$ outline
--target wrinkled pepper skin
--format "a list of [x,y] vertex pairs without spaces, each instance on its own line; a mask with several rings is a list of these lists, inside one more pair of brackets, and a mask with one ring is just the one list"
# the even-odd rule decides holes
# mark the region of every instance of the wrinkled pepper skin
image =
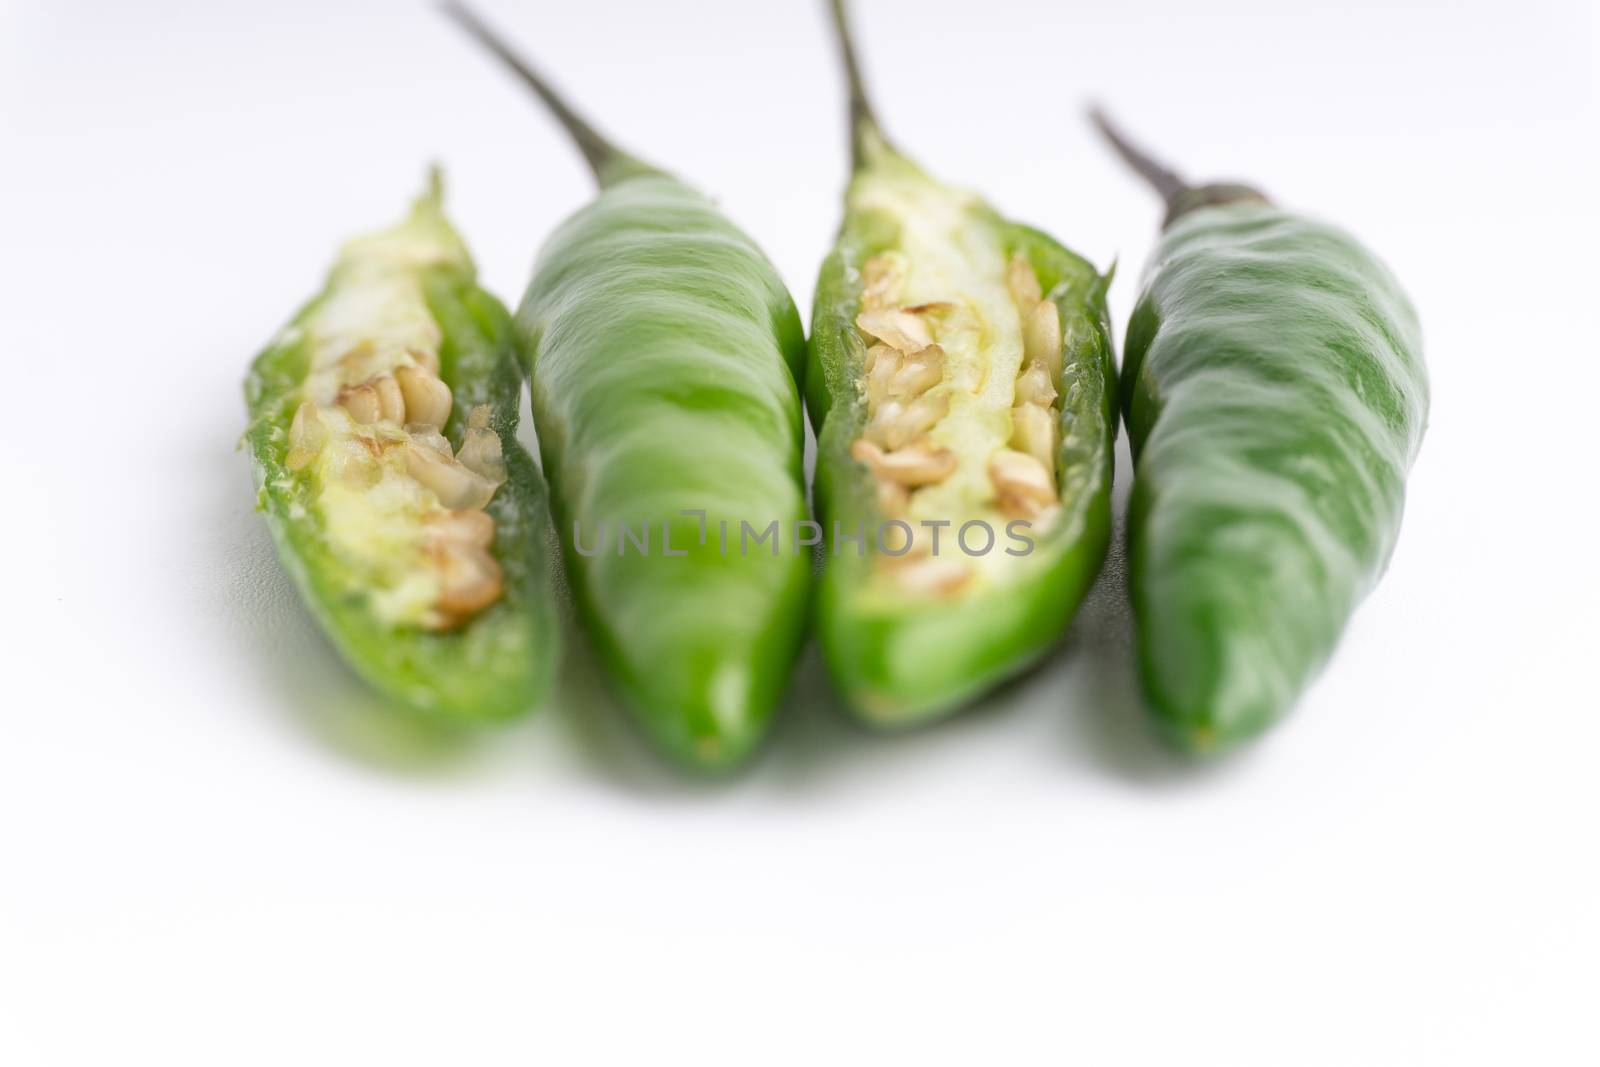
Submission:
[[871,562],[871,534],[882,522],[870,471],[849,452],[866,427],[867,407],[858,383],[864,373],[863,352],[853,327],[862,302],[862,264],[894,243],[895,235],[873,214],[848,213],[834,249],[823,263],[817,285],[806,383],[808,411],[818,437],[814,503],[825,530],[852,533],[865,524],[868,556],[857,555],[852,544],[828,556],[816,608],[819,639],[833,683],[863,721],[882,728],[910,727],[952,712],[1037,660],[1062,634],[1103,563],[1109,540],[1113,450],[1117,424],[1115,364],[1104,296],[1110,278],[1048,236],[983,208],[989,225],[1001,234],[1006,254],[1023,251],[1061,316],[1063,344],[1061,443],[1056,458],[1062,513],[1003,584],[946,600],[871,596],[864,592]]
[[1128,331],[1122,389],[1136,468],[1130,516],[1130,577],[1142,684],[1158,720],[1179,745],[1197,751],[1224,749],[1260,732],[1286,710],[1330,655],[1352,610],[1380,577],[1395,544],[1401,520],[1405,478],[1423,437],[1429,399],[1416,313],[1387,269],[1349,235],[1261,201],[1190,209],[1171,222],[1154,255]]
[[534,707],[550,689],[559,655],[560,632],[549,568],[552,540],[545,485],[532,457],[516,442],[521,384],[516,334],[510,315],[499,301],[477,285],[472,267],[437,265],[424,269],[420,280],[429,311],[441,329],[440,376],[451,388],[455,403],[443,431],[455,448],[461,444],[467,412],[479,405],[491,406],[490,425],[500,437],[507,478],[485,508],[497,526],[492,552],[503,573],[504,595],[458,630],[440,633],[385,624],[370,611],[359,579],[329,550],[306,478],[287,469],[288,429],[309,364],[305,323],[324,297],[315,297],[254,361],[245,388],[251,421],[245,437],[262,510],[284,566],[313,616],[350,666],[372,686],[400,706],[445,724],[475,724],[509,719]]
[[[527,338],[533,410],[577,604],[602,660],[643,729],[664,751],[692,769],[719,770],[741,763],[763,737],[803,639],[810,587],[810,551],[793,546],[795,524],[806,518],[802,463],[803,431],[797,382],[805,356],[803,329],[791,298],[761,251],[700,193],[648,167],[626,166],[605,176],[599,197],[564,223],[545,245],[517,318]],[[780,543],[740,546],[741,522],[759,533],[776,521]],[[648,528],[647,551],[637,547],[641,528]]]
[[[617,147],[589,123],[529,62],[468,8],[447,2],[444,10],[538,97],[586,159],[600,189],[597,198],[561,225],[544,246],[517,317],[526,338],[533,410],[577,606],[601,661],[647,737],[688,770],[715,772],[735,768],[752,754],[766,732],[803,638],[809,599],[810,553],[793,544],[805,516],[799,388],[805,349],[799,316],[776,271],[755,245],[698,192]],[[770,524],[774,540],[746,546],[742,530],[764,534]]]

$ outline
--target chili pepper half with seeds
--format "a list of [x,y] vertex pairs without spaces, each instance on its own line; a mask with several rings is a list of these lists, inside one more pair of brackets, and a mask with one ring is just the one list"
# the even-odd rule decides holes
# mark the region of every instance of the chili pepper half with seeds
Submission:
[[515,441],[521,383],[514,327],[505,308],[477,285],[467,249],[444,215],[438,174],[404,223],[346,244],[325,285],[255,361],[245,384],[251,424],[245,434],[263,510],[281,558],[307,606],[351,666],[376,688],[404,706],[462,722],[504,719],[528,709],[544,695],[554,673],[559,637],[547,565],[548,515],[544,484],[531,458]]
[[1344,231],[1276,206],[1249,185],[1190,185],[1127,141],[1100,113],[1093,118],[1121,156],[1162,194],[1168,215],[1128,328],[1121,392],[1137,467],[1129,521],[1130,577],[1142,686],[1159,722],[1180,745],[1198,752],[1226,748],[1256,734],[1281,716],[1330,655],[1352,610],[1380,576],[1397,542],[1406,477],[1423,437],[1429,398],[1417,316],[1393,276],[1370,252]]
[[870,551],[860,556],[848,544],[828,557],[818,610],[821,645],[836,685],[864,719],[883,726],[908,725],[952,710],[1036,660],[1062,633],[1103,561],[1109,538],[1109,503],[1115,430],[1114,365],[1105,301],[1108,277],[1043,233],[1003,218],[977,196],[936,182],[886,140],[867,100],[841,2],[830,7],[849,79],[852,165],[841,232],[817,282],[806,384],[808,410],[818,433],[816,510],[830,528],[853,534],[865,526]]
[[[517,317],[527,339],[533,410],[577,604],[602,661],[648,737],[679,763],[703,770],[729,769],[746,759],[765,735],[804,636],[811,578],[811,555],[789,543],[806,514],[803,478],[803,428],[797,379],[806,351],[799,316],[777,273],[755,244],[695,189],[619,150],[572,110],[532,68],[463,7],[446,8],[544,101],[587,158],[601,189],[595,199],[561,225],[544,246]],[[775,538],[755,545],[741,535],[749,528]]]

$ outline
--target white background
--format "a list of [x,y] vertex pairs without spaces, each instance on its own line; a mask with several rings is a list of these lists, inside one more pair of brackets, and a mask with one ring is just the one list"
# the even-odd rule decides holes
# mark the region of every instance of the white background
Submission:
[[[1120,334],[1159,210],[1092,138],[1080,110],[1093,93],[1196,177],[1244,177],[1350,228],[1386,256],[1422,310],[1435,403],[1393,568],[1291,720],[1242,757],[1196,768],[1151,741],[1131,689],[1123,565],[1115,556],[1067,641],[1042,669],[948,724],[903,738],[869,737],[838,716],[809,654],[774,744],[751,773],[724,787],[687,787],[654,766],[574,661],[561,699],[525,724],[470,744],[427,737],[377,707],[320,640],[276,564],[237,442],[246,362],[319,281],[338,240],[397,217],[435,157],[449,165],[451,207],[493,288],[514,302],[543,235],[592,194],[578,158],[515,86],[425,5],[26,3],[0,15],[0,300],[4,337],[0,549],[12,594],[0,619],[0,1064],[20,1065],[1063,1063],[1094,1065],[1556,1065],[1600,1063],[1596,827],[1600,807],[1596,507],[1596,14],[1583,2],[866,0],[859,11],[866,63],[890,131],[928,165],[1120,272],[1112,296]],[[803,306],[837,220],[845,167],[841,92],[819,4],[729,0],[492,4],[487,10],[622,142],[706,189],[768,250]]]

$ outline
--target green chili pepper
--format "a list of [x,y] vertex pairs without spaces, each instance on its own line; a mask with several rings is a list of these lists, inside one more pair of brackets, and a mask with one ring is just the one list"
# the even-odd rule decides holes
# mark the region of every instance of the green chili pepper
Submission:
[[[831,7],[849,82],[853,166],[841,232],[817,283],[806,386],[809,411],[819,437],[815,503],[834,543],[820,593],[819,626],[824,655],[837,687],[865,720],[884,726],[911,724],[952,710],[1033,662],[1062,634],[1103,560],[1109,539],[1109,504],[1115,431],[1114,364],[1104,299],[1109,277],[1041,232],[1005,219],[974,194],[939,184],[888,143],[868,103],[841,3]],[[866,552],[841,539],[864,531]]]
[[534,414],[577,602],[598,651],[644,731],[669,755],[696,769],[728,768],[747,758],[765,732],[803,639],[810,580],[810,554],[793,544],[806,514],[802,470],[803,429],[796,378],[803,369],[804,336],[797,312],[773,267],[754,244],[696,191],[611,145],[470,13],[452,4],[449,11],[539,94],[585,155],[601,188],[596,199],[565,222],[544,246],[517,318],[527,335]]
[[1415,312],[1390,272],[1347,233],[1274,206],[1257,190],[1238,184],[1190,185],[1131,145],[1097,113],[1096,120],[1117,151],[1166,199],[1167,220],[1128,329],[1122,392],[1137,467],[1129,525],[1131,586],[1142,684],[1159,721],[1181,746],[1200,751],[1225,748],[1259,732],[1283,713],[1330,655],[1351,611],[1382,574],[1399,533],[1405,477],[1424,435],[1429,389]]
[[261,504],[282,560],[308,607],[347,661],[372,685],[402,705],[452,721],[497,721],[525,711],[545,693],[553,673],[559,638],[547,568],[548,513],[544,485],[530,457],[515,441],[521,380],[513,322],[502,305],[478,286],[467,250],[444,216],[438,175],[404,223],[347,244],[323,288],[255,361],[245,384],[251,421],[246,435]]

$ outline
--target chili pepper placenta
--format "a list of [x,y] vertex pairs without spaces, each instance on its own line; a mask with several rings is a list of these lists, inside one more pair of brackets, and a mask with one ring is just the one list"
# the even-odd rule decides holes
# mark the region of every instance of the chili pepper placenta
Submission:
[[1331,654],[1350,613],[1383,572],[1399,533],[1406,475],[1424,435],[1429,389],[1415,312],[1390,272],[1348,233],[1275,206],[1253,187],[1236,184],[1190,185],[1137,149],[1096,113],[1096,121],[1122,157],[1163,195],[1168,216],[1129,325],[1121,391],[1136,463],[1129,527],[1131,587],[1142,685],[1159,722],[1180,745],[1198,751],[1222,749],[1258,733],[1283,713]]
[[[562,224],[545,245],[516,318],[527,338],[533,410],[576,598],[600,657],[649,737],[678,761],[702,769],[728,768],[747,758],[769,725],[804,635],[811,567],[809,551],[796,551],[793,532],[806,516],[802,464],[803,433],[797,377],[803,370],[805,347],[799,315],[773,267],[754,244],[697,191],[622,151],[594,130],[531,69],[466,10],[452,5],[450,12],[542,98],[585,155],[601,188],[596,199]],[[746,530],[780,539],[751,542]]]
[[852,163],[841,233],[818,279],[805,392],[819,441],[815,494],[819,515],[836,530],[868,530],[866,554],[835,547],[823,579],[818,613],[821,644],[835,684],[864,719],[883,726],[912,724],[954,709],[1037,659],[1063,632],[1103,560],[1109,537],[1109,501],[1115,428],[1114,365],[1104,297],[1108,278],[1043,233],[1003,218],[976,195],[937,183],[887,141],[867,100],[841,2],[831,8],[849,81]]
[[499,720],[529,709],[549,687],[559,640],[546,557],[549,523],[544,485],[532,458],[515,442],[521,381],[514,325],[503,306],[478,286],[465,246],[444,217],[438,178],[401,225],[351,242],[342,251],[325,286],[255,360],[245,386],[251,421],[246,435],[261,504],[285,567],[312,613],[349,663],[370,683],[400,704],[453,721]]

